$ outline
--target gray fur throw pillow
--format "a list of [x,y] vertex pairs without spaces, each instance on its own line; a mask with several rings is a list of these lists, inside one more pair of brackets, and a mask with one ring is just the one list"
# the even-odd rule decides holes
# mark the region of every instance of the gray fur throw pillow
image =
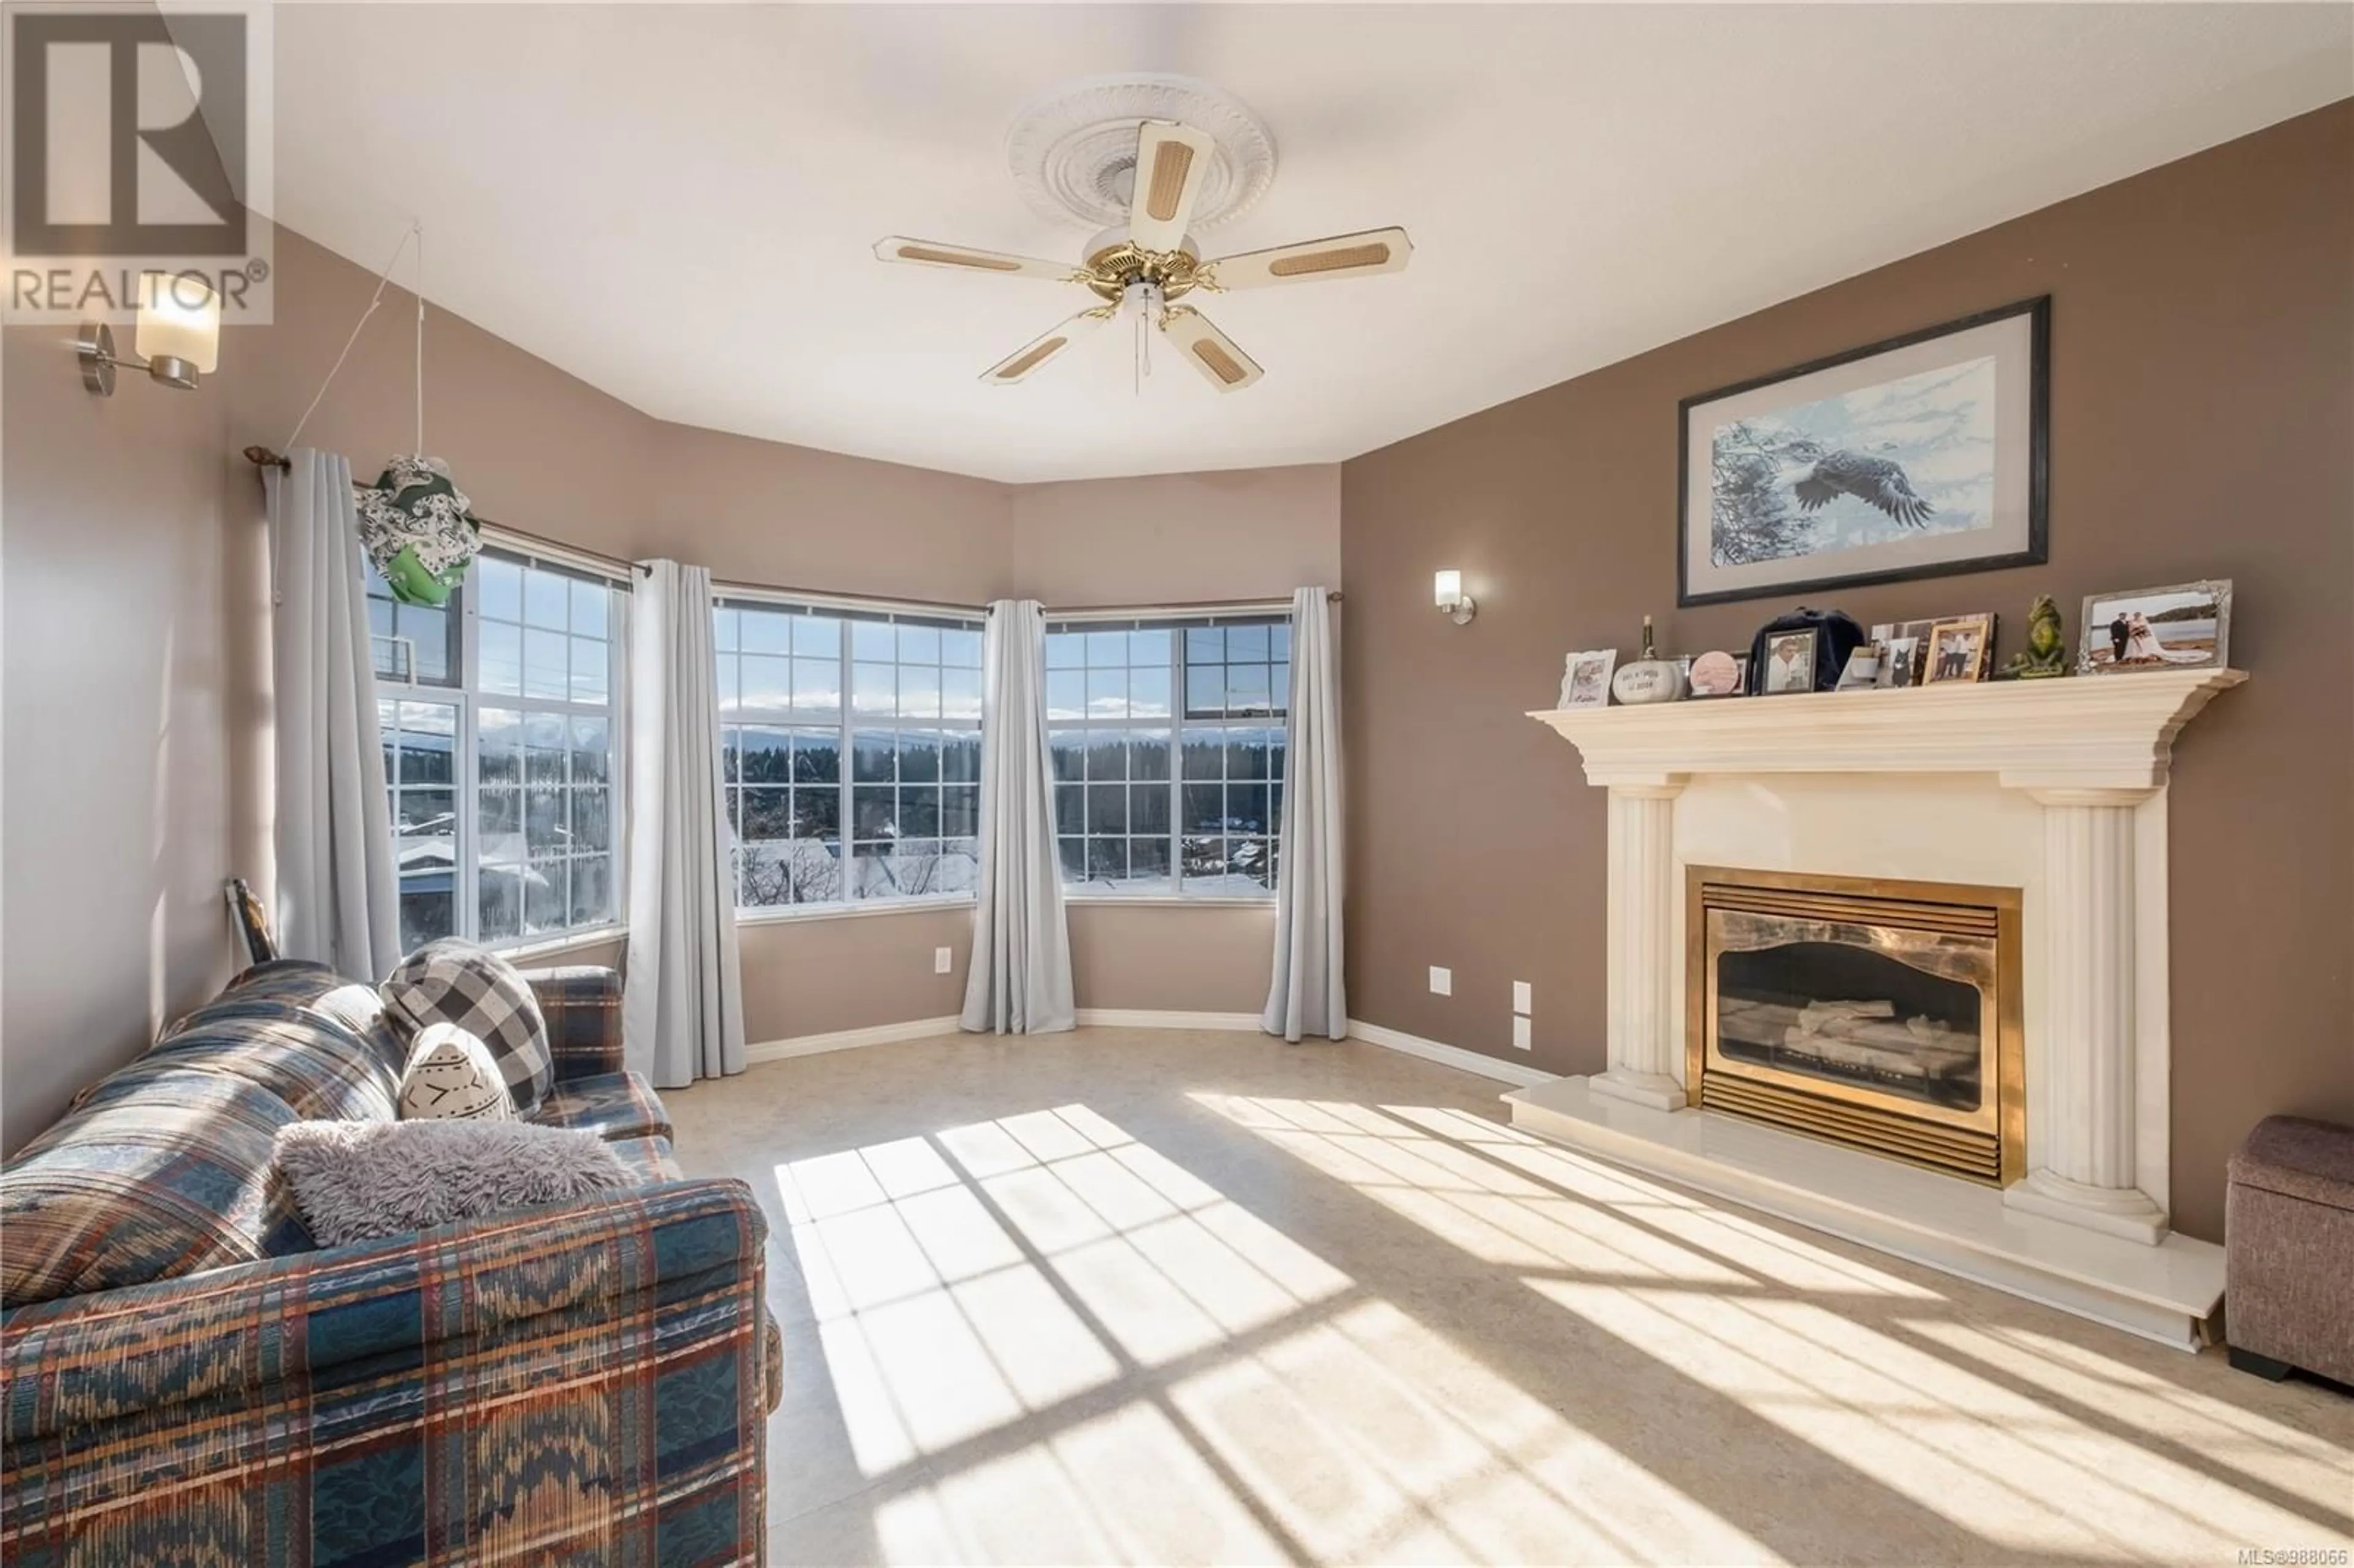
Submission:
[[592,1130],[544,1128],[509,1120],[432,1119],[403,1121],[304,1121],[283,1126],[275,1136],[275,1158],[315,1239],[323,1248],[403,1234],[459,1220],[557,1203],[633,1184],[633,1177],[613,1151]]

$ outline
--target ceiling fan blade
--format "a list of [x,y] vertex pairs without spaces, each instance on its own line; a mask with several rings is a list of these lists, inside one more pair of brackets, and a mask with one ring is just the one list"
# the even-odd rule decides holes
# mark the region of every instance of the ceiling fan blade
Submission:
[[1064,353],[1076,340],[1099,328],[1111,313],[1109,307],[1100,307],[1073,316],[1026,344],[982,374],[981,380],[991,385],[1016,385]]
[[935,266],[974,272],[1069,281],[1077,270],[1069,264],[892,235],[876,242],[874,254],[883,261]]
[[1405,267],[1413,249],[1405,229],[1391,227],[1220,258],[1204,264],[1214,288],[1225,291],[1285,283],[1398,271]]
[[1130,201],[1129,237],[1134,244],[1145,250],[1168,251],[1178,249],[1214,153],[1214,142],[1204,133],[1172,122],[1146,121],[1140,130],[1137,163]]
[[1188,306],[1171,308],[1162,323],[1163,333],[1178,345],[1183,357],[1221,391],[1235,391],[1254,384],[1265,374],[1260,366],[1204,316]]

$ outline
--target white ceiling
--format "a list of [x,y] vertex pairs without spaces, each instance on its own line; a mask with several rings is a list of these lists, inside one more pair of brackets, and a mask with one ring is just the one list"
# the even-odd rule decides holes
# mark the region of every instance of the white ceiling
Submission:
[[[659,418],[1011,482],[1338,461],[2354,92],[2354,8],[2342,5],[2082,5],[1047,6],[282,5],[277,10],[276,208],[282,220],[374,271],[413,214],[428,226],[431,299]],[[1018,388],[982,386],[980,372],[1089,299],[1073,285],[877,264],[869,247],[887,232],[1073,260],[1086,234],[1034,217],[1008,176],[1002,143],[1017,108],[1069,79],[1132,69],[1205,77],[1251,104],[1273,131],[1279,162],[1267,196],[1205,246],[1215,254],[1400,222],[1417,246],[1405,273],[1206,300],[1208,313],[1268,370],[1257,387],[1223,397],[1167,354],[1134,397],[1125,335],[1104,331]]]

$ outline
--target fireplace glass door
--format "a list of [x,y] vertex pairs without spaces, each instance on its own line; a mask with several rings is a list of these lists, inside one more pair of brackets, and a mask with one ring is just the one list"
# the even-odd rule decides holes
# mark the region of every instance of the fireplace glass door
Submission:
[[1930,885],[1944,897],[1924,896],[1924,885],[1695,869],[1692,1039],[1690,1086],[1699,1103],[1978,1178],[2005,1181],[2004,1132],[2020,1133],[2017,1036],[2017,892]]

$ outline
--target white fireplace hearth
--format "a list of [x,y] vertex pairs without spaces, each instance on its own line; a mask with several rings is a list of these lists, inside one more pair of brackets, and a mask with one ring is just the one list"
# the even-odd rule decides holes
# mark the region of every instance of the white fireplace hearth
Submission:
[[[2215,695],[2245,679],[2243,672],[2205,670],[1532,713],[1578,747],[1588,784],[1609,790],[1606,1070],[1508,1094],[1516,1123],[1571,1144],[2176,1343],[2193,1343],[2222,1291],[2221,1251],[2168,1232],[2168,771],[2174,736]],[[2019,888],[2026,1123],[2025,1168],[1988,1187],[1692,1106],[1687,1071],[1686,867]]]

